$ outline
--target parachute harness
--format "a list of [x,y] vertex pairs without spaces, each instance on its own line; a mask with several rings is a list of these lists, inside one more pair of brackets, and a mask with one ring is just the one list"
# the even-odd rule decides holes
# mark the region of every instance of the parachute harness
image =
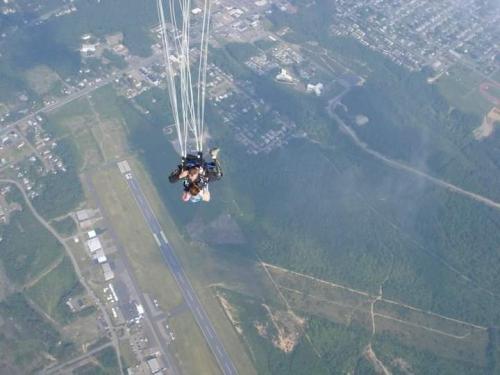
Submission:
[[[181,156],[186,157],[189,145],[194,141],[195,152],[203,152],[203,146],[207,67],[209,33],[210,31],[211,0],[203,0],[202,19],[199,47],[199,58],[196,83],[193,83],[190,61],[190,50],[191,0],[157,0],[158,16],[159,17],[163,59],[167,77],[167,85],[172,113],[177,133]],[[168,2],[169,25],[166,22],[164,8],[164,1]],[[175,75],[174,63],[178,66],[179,79],[177,83]],[[178,22],[176,12],[178,11],[182,19]]]

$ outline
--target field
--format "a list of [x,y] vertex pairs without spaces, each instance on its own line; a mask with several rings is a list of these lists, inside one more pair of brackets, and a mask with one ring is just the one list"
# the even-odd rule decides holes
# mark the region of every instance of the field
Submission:
[[52,270],[27,290],[26,295],[46,312],[50,316],[57,321],[63,324],[70,322],[74,317],[69,308],[65,303],[68,298],[82,292],[83,287],[79,283],[70,260],[68,257],[64,257],[57,267]]
[[169,319],[169,323],[175,335],[175,340],[171,345],[174,351],[176,357],[182,369],[188,373],[219,374],[219,369],[215,360],[209,349],[201,332],[198,328],[194,319],[190,313],[186,313]]
[[[62,247],[57,241],[35,218],[21,199],[16,198],[16,201],[23,205],[23,211],[15,213],[12,217],[10,223],[6,226],[4,225],[0,227],[0,235],[3,239],[0,243],[0,259],[2,260],[5,271],[10,280],[18,285],[22,285],[32,279],[37,277],[60,257],[63,251]],[[38,246],[31,246],[34,242]]]
[[460,65],[456,65],[449,70],[448,74],[444,75],[438,80],[437,85],[440,91],[450,103],[465,112],[468,112],[483,116],[491,109],[492,104],[487,101],[480,93],[480,85],[485,79],[468,68]]
[[[405,341],[411,342],[413,346],[421,350],[427,350],[445,358],[473,363],[479,366],[485,366],[485,354],[489,339],[486,327],[460,321],[407,305],[382,298],[374,304],[373,317],[375,321],[376,333],[380,335],[390,334],[396,337],[405,337]],[[354,290],[348,287],[332,283],[270,265],[265,265],[293,310],[299,311],[328,319],[341,324],[349,325],[355,322],[363,326],[368,330],[372,327],[371,305],[377,296],[358,290]]]
[[28,70],[25,74],[27,80],[30,87],[34,91],[39,95],[43,95],[49,93],[55,86],[60,81],[59,77],[56,73],[46,66],[41,65]]
[[157,298],[163,308],[168,311],[181,303],[181,297],[174,280],[166,269],[156,244],[129,190],[125,180],[115,165],[109,168],[95,173],[91,178],[107,216],[131,263],[135,275],[143,291],[152,295]]

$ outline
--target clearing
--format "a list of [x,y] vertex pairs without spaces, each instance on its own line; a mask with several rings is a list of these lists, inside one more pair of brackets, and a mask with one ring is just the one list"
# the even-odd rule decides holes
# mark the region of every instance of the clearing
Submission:
[[490,136],[494,133],[495,126],[500,120],[500,108],[495,107],[490,110],[486,116],[484,116],[483,121],[480,127],[476,128],[473,132],[474,136],[476,140],[482,140]]

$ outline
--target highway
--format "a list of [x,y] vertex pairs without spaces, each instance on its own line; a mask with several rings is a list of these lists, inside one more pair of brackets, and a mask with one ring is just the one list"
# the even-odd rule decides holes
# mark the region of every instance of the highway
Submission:
[[163,258],[175,279],[181,291],[186,303],[194,317],[204,336],[207,343],[216,359],[219,366],[223,374],[228,375],[238,374],[236,368],[225,350],[197,296],[183,269],[181,264],[175,255],[172,247],[168,241],[143,192],[139,184],[131,173],[126,173],[127,183],[159,247]]

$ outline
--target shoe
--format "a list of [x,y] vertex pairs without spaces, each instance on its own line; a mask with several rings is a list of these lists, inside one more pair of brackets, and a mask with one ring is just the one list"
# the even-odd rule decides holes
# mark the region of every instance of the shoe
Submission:
[[212,159],[217,159],[218,154],[220,150],[218,147],[216,148],[214,148],[209,151],[209,155],[210,155]]

